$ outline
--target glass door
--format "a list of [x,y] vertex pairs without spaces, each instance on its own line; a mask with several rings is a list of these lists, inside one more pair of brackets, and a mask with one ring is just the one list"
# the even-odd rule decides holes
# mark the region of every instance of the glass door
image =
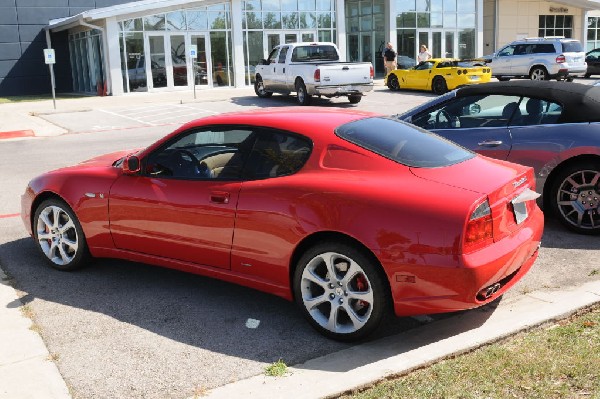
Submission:
[[265,32],[266,41],[265,39],[263,42],[265,47],[263,49],[263,53],[266,55],[262,58],[267,58],[267,56],[271,51],[272,49],[282,43],[282,34],[279,32]]
[[148,62],[146,64],[146,70],[148,78],[147,84],[150,89],[166,88],[168,85],[167,81],[166,60],[166,55],[165,34],[147,34],[147,38],[146,42],[147,46]]
[[416,55],[418,55],[421,45],[426,45],[433,58],[440,58],[445,57],[444,42],[442,39],[442,31],[418,31],[418,38],[419,40],[416,51]]
[[266,31],[265,34],[265,40],[262,42],[266,44],[265,45],[264,49],[265,58],[275,46],[286,43],[303,42],[314,42],[317,36],[315,31]]
[[455,42],[455,32],[453,31],[446,31],[445,34],[445,57],[450,58],[455,58],[456,56],[455,47],[456,49]]
[[188,70],[185,34],[171,34],[169,39],[171,58],[170,57],[171,66],[168,70],[168,81],[172,81],[174,87],[188,87]]
[[194,33],[190,35],[190,45],[197,45],[197,58],[191,60],[192,65],[191,72],[193,78],[191,79],[197,87],[212,87],[213,82],[212,73],[208,73],[212,70],[210,52],[210,42],[207,38],[207,34],[200,34]]

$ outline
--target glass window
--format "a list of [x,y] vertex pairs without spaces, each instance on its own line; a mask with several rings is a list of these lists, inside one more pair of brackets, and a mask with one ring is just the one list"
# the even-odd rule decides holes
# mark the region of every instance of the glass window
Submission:
[[476,35],[475,33],[475,29],[464,29],[458,31],[458,58],[465,59],[470,59],[475,57],[475,39]]
[[138,91],[147,91],[146,67],[145,62],[143,33],[139,32],[134,33],[125,33],[124,36],[125,43],[127,71],[129,84],[129,92]]
[[313,29],[317,27],[316,17],[314,12],[301,12],[300,15],[300,29]]
[[264,25],[265,29],[281,29],[281,13],[277,12],[265,12],[267,13],[263,13],[264,21]]
[[324,11],[328,11],[332,10],[331,4],[331,0],[317,0],[317,10]]
[[322,42],[332,42],[332,38],[331,31],[329,30],[319,30],[318,33],[318,40]]
[[443,10],[445,13],[452,12],[456,12],[457,8],[456,6],[457,0],[443,0]]
[[280,63],[284,64],[286,59],[287,53],[289,49],[289,47],[287,46],[285,46],[281,48],[278,59],[278,63]]
[[247,12],[245,13],[245,17],[243,20],[243,28],[246,29],[261,29],[263,28],[262,21],[262,13],[260,12]]
[[208,20],[207,11],[187,11],[187,22],[188,30],[208,30]]
[[402,28],[412,28],[416,27],[416,14],[413,12],[405,12],[399,15],[398,14],[397,23],[397,27]]
[[331,20],[331,14],[329,13],[318,13],[318,27],[321,28],[330,28],[332,27]]
[[254,67],[258,64],[260,60],[263,56],[263,32],[250,31],[245,33],[245,42],[247,45],[247,50],[246,54],[248,55],[246,66],[248,72],[247,75],[247,83],[254,83],[255,79]]
[[281,18],[282,16],[282,25],[283,29],[299,29],[299,14],[296,12],[283,12]]
[[361,31],[369,31],[373,29],[372,20],[372,16],[370,15],[366,16],[364,16],[360,17],[360,27]]
[[298,0],[298,10],[303,11],[312,11],[316,10],[316,4],[315,0]]
[[475,14],[465,14],[459,13],[457,14],[458,18],[458,22],[457,24],[459,28],[468,28],[475,27],[475,23],[476,19]]
[[304,165],[308,159],[312,150],[312,143],[307,138],[282,132],[272,131],[264,131],[259,134],[246,164],[243,177],[246,179],[259,179],[279,177],[293,174],[299,171]]
[[120,22],[121,30],[126,31],[124,32],[137,31],[142,31],[143,29],[143,23],[141,18],[138,18],[134,19],[127,20]]
[[[415,0],[395,0],[396,11],[399,13],[411,11],[416,11]],[[417,1],[421,1],[423,0],[419,0]]]
[[174,11],[176,12],[171,12],[167,14],[167,30],[186,30],[186,26],[185,13],[184,11]]
[[457,1],[457,9],[458,13],[475,13],[476,9],[475,0],[459,0],[461,1]]
[[260,4],[260,0],[245,0],[244,3],[244,9],[247,10],[260,10],[261,8]]
[[374,118],[367,118],[345,124],[336,129],[336,134],[343,139],[392,160],[411,167],[417,167],[430,168],[448,166],[473,158],[475,154],[430,132],[416,128],[412,125],[390,118],[376,117]]
[[281,9],[284,11],[297,11],[298,9],[298,0],[282,0],[281,5]]
[[556,124],[560,118],[562,111],[562,107],[560,104],[536,98],[530,98],[524,97],[521,101],[519,109],[519,113],[518,117],[514,117],[511,121],[510,125],[527,126],[545,124]]
[[539,36],[543,37],[552,36],[563,36],[567,38],[572,37],[573,17],[572,15],[549,15],[543,16],[543,15],[539,17]]
[[281,9],[279,0],[262,0],[262,9],[266,11],[280,11]]
[[208,12],[208,21],[209,29],[227,29],[227,19],[226,17],[227,13],[223,11],[224,12]]
[[164,14],[160,14],[158,15],[147,16],[143,18],[144,24],[144,30],[149,31],[165,30],[165,16]]
[[417,27],[424,28],[429,28],[430,26],[430,14],[428,13],[422,12],[418,12],[417,15]]
[[248,129],[225,129],[214,128],[209,130],[205,130],[183,134],[174,141],[156,151],[149,156],[145,165],[145,174],[157,177],[181,179],[241,179],[243,165],[248,158],[255,139],[255,133]]

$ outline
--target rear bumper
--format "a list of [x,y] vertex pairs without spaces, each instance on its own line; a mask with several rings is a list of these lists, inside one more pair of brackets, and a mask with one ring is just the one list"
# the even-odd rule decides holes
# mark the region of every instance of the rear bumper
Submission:
[[[389,276],[394,304],[394,309],[397,316],[404,316],[450,312],[464,310],[481,306],[500,297],[522,278],[532,267],[538,255],[543,229],[543,214],[539,208],[535,206],[536,212],[531,214],[526,224],[518,232],[474,253],[465,255],[456,255],[454,265],[396,265]],[[488,295],[481,296],[481,292],[487,292]]]
[[331,97],[337,96],[360,95],[373,90],[374,84],[370,83],[368,84],[355,84],[332,86],[321,86],[315,85],[307,88],[308,93],[312,95],[321,95]]

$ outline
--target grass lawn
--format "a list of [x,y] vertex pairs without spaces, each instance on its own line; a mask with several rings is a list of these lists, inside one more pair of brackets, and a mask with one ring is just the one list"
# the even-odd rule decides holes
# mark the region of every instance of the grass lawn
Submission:
[[379,383],[363,391],[341,397],[345,399],[381,399],[385,398],[446,399],[529,398],[533,399],[574,398],[600,399],[600,305],[552,325],[547,325],[471,352],[410,373],[404,376]]
[[[52,94],[48,94],[46,95],[17,96],[0,97],[0,104],[14,103],[19,102],[26,102],[39,101],[52,100]],[[74,95],[68,94],[57,94],[56,97],[57,100],[62,99],[70,99],[86,97],[81,95],[73,94]]]

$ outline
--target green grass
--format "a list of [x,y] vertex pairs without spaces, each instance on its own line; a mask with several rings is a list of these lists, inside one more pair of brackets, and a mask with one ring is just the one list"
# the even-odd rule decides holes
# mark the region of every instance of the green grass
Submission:
[[[18,96],[0,97],[0,104],[14,103],[23,102],[28,102],[41,101],[52,100],[52,96],[50,92],[49,94],[45,95]],[[87,96],[78,95],[74,94],[73,95],[69,94],[57,94],[56,97],[57,100],[62,99],[71,99],[87,97]]]
[[287,365],[282,361],[284,360],[280,359],[278,361],[273,363],[265,368],[265,375],[268,376],[277,377],[285,375],[287,372]]
[[476,350],[470,353],[440,362],[430,367],[418,370],[396,379],[384,381],[363,391],[342,398],[365,399],[378,398],[460,399],[509,398],[530,399],[581,398],[600,399],[600,305],[590,311],[552,325],[543,327]]

